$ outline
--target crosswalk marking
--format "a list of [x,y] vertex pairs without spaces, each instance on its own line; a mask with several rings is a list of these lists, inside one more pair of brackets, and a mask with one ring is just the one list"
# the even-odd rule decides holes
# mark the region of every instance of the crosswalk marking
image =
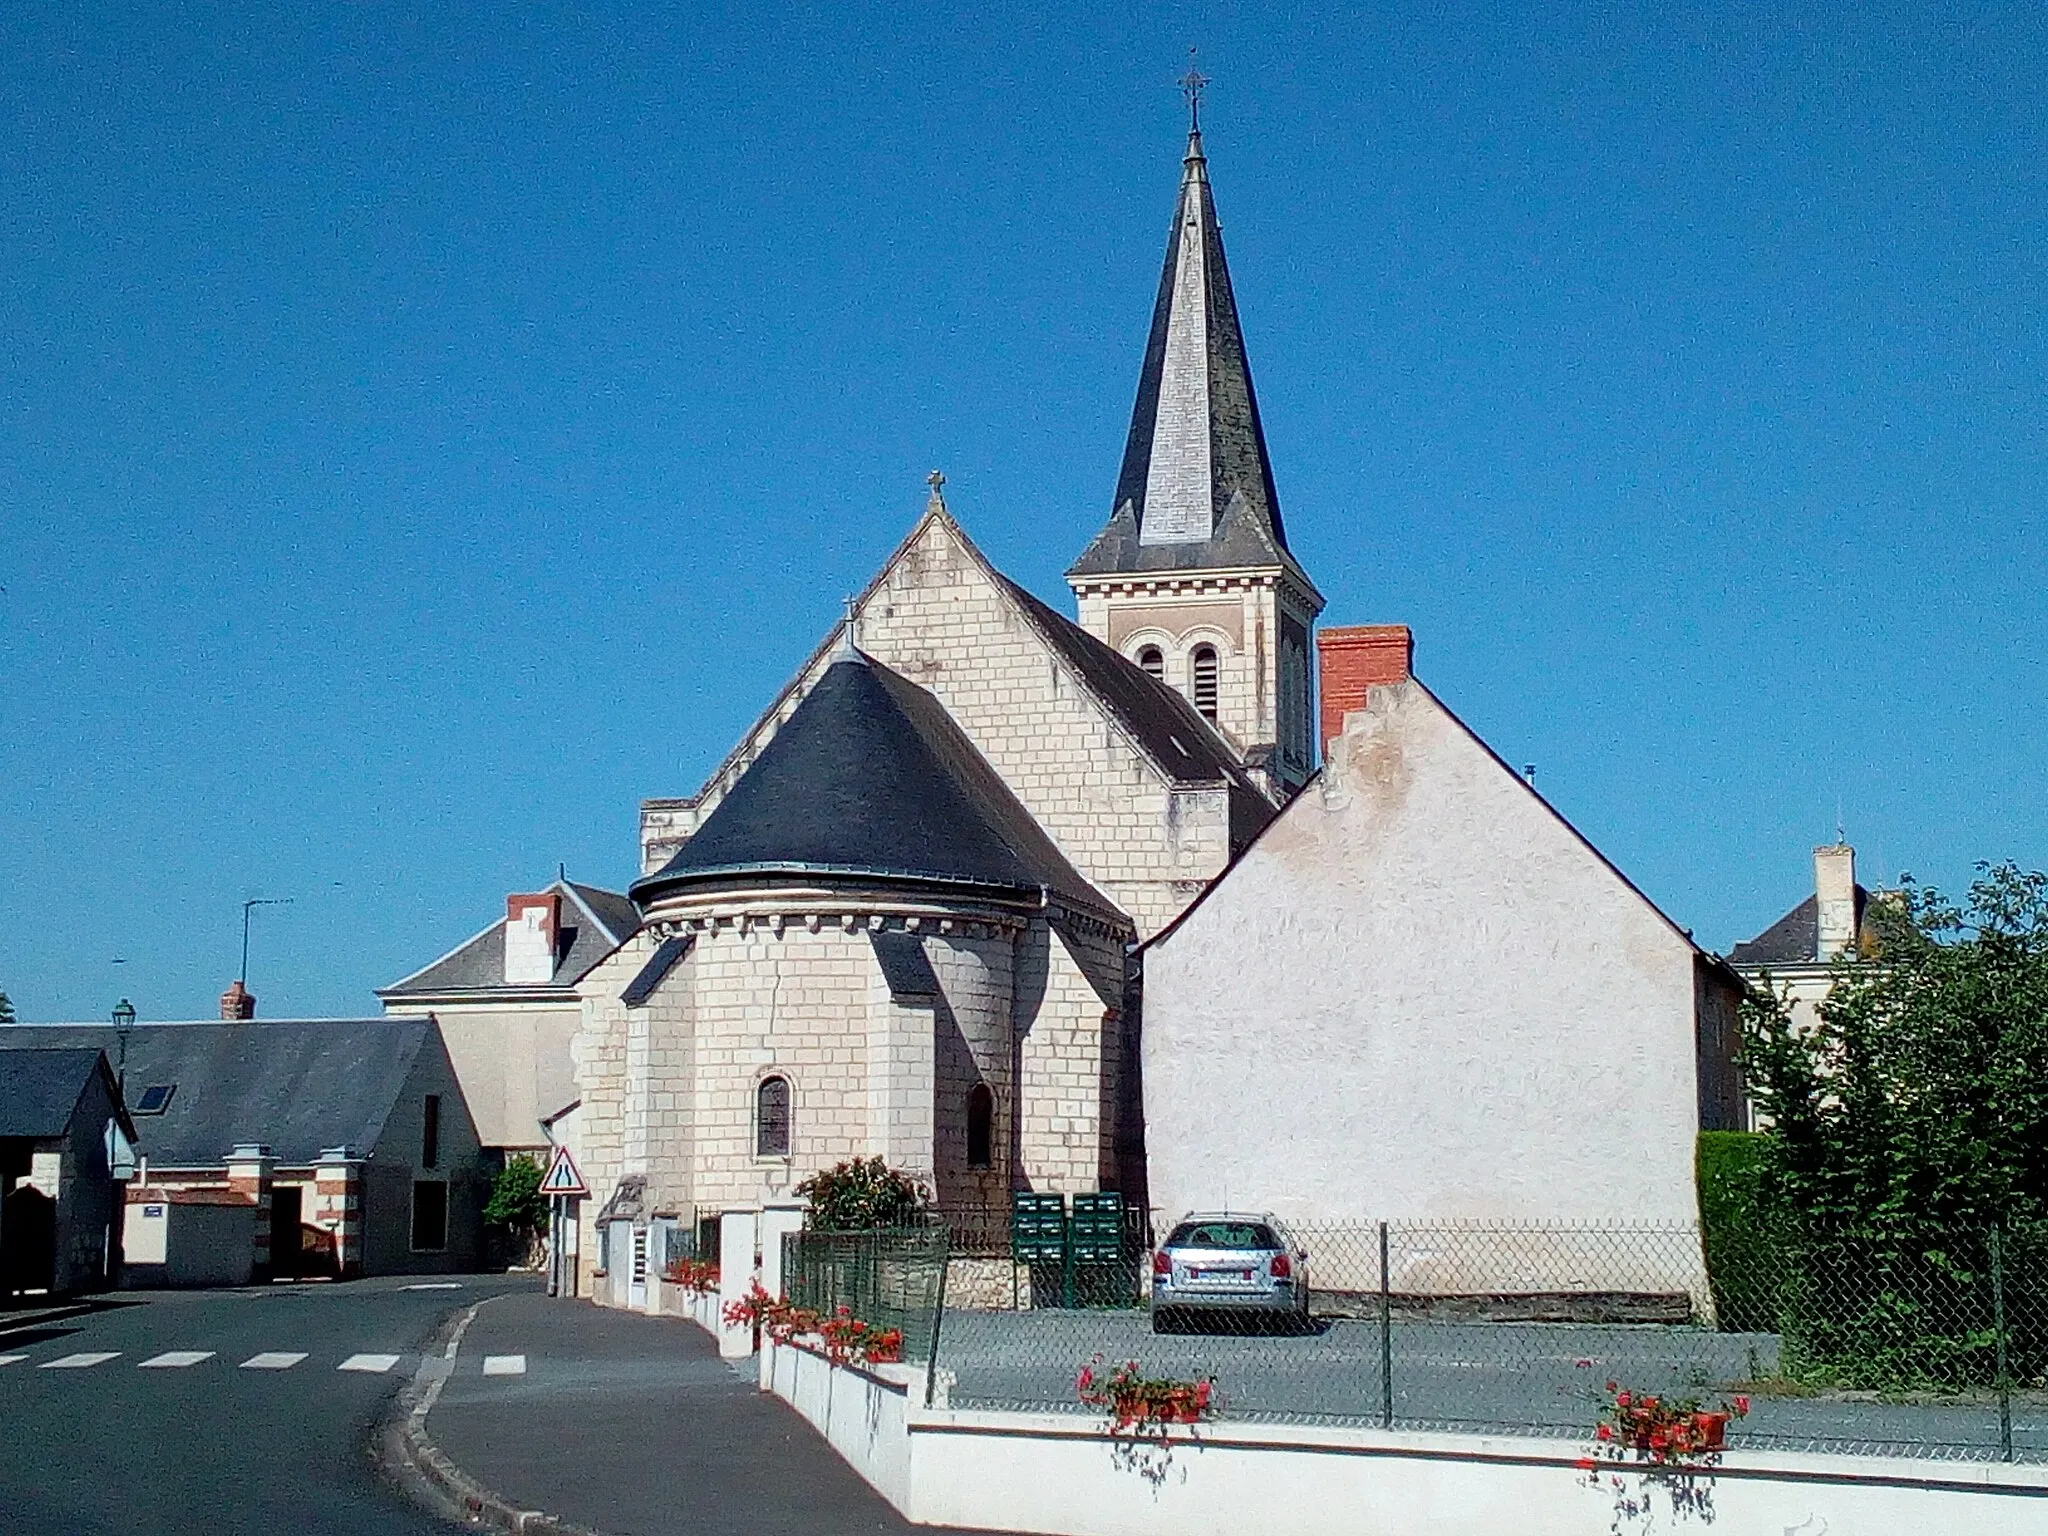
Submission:
[[350,1356],[337,1368],[341,1371],[373,1373],[388,1372],[401,1358],[395,1354],[359,1353]]
[[0,1367],[14,1364],[26,1360],[28,1356],[20,1354],[0,1355]]
[[84,1352],[68,1355],[42,1364],[40,1369],[81,1369],[93,1367],[118,1357],[119,1351]]
[[241,1363],[241,1369],[266,1370],[283,1370],[291,1368],[307,1358],[306,1352],[262,1352]]
[[179,1350],[165,1352],[139,1363],[139,1369],[178,1369],[192,1366],[213,1357],[214,1351]]
[[526,1357],[523,1353],[510,1355],[487,1355],[483,1362],[483,1375],[488,1376],[502,1376],[523,1375],[526,1371]]
[[462,1288],[462,1282],[452,1281],[448,1282],[435,1282],[415,1283],[407,1285],[401,1288],[406,1291],[424,1291],[457,1290]]

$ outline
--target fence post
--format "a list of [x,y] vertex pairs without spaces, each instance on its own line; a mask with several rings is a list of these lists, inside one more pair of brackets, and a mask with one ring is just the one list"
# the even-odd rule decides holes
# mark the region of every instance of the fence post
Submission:
[[1391,1429],[1393,1420],[1393,1392],[1391,1374],[1391,1328],[1388,1224],[1382,1220],[1378,1225],[1380,1264],[1380,1333],[1382,1376],[1382,1427]]
[[1990,1269],[1994,1319],[1996,1378],[2000,1415],[2000,1447],[2002,1460],[2009,1463],[2014,1460],[2003,1271],[2001,1235],[1999,1227],[1994,1225],[1989,1231]]
[[929,1410],[934,1405],[937,1364],[944,1311],[948,1270],[950,1266],[950,1233],[941,1242],[937,1290],[927,1368],[927,1377],[924,1405]]

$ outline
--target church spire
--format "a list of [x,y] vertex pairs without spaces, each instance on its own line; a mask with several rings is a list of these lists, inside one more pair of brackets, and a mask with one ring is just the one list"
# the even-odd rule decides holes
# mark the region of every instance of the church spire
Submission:
[[1291,564],[1215,210],[1199,121],[1199,96],[1205,81],[1193,68],[1181,83],[1189,99],[1190,123],[1177,208],[1169,239],[1110,523],[1069,575],[1125,570]]

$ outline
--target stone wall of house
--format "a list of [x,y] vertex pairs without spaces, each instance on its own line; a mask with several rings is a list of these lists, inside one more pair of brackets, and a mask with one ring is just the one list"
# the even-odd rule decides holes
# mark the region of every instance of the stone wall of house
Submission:
[[387,1004],[387,1013],[399,1016],[433,1016],[438,1022],[484,1146],[499,1150],[535,1150],[548,1144],[539,1118],[557,1111],[575,1097],[570,1045],[582,1022],[578,1007],[537,1004],[495,1004],[485,1007],[442,1006],[398,1000]]

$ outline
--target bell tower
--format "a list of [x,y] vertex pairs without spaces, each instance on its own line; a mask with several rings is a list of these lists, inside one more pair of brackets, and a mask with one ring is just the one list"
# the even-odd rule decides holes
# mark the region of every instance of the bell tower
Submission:
[[1192,72],[1186,82],[1192,118],[1179,194],[1110,520],[1067,573],[1082,626],[1141,667],[1184,693],[1281,800],[1305,783],[1316,764],[1311,677],[1313,627],[1325,601],[1288,550],[1211,193],[1197,114],[1201,78]]

